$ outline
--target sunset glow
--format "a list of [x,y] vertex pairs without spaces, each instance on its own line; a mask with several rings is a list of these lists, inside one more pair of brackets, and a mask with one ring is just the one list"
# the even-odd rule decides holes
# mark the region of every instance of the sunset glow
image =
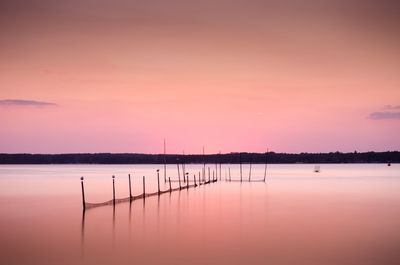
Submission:
[[400,42],[398,8],[394,1],[324,1],[308,0],[301,3],[286,1],[210,1],[126,1],[122,0],[112,1],[1,1],[0,6],[0,152],[62,153],[75,152],[123,152],[162,153],[163,139],[167,139],[167,153],[201,153],[204,145],[207,153],[243,151],[263,152],[267,149],[282,152],[379,151],[400,150]]

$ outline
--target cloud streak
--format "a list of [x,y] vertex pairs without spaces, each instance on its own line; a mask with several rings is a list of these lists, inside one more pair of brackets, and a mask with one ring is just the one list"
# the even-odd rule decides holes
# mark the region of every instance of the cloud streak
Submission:
[[4,99],[0,100],[0,106],[29,106],[42,107],[53,106],[57,106],[57,104],[52,102],[37,101],[33,100],[14,99]]
[[400,119],[400,112],[374,112],[369,115],[369,119],[376,120],[394,119]]
[[400,109],[400,105],[386,105],[385,104],[384,109],[391,110],[395,110]]

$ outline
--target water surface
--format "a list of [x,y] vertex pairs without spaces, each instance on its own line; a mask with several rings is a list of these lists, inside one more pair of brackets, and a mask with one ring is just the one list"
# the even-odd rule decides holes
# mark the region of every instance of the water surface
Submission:
[[[127,174],[132,174],[132,186],[134,195],[142,193],[142,175],[146,176],[146,191],[152,192],[157,190],[156,169],[160,167],[161,187],[166,190],[169,186],[163,182],[163,165],[0,165],[0,264],[234,264],[400,264],[400,165],[395,164],[390,167],[380,164],[354,165],[321,165],[321,173],[313,173],[314,165],[268,165],[267,182],[224,182],[229,166],[233,179],[239,179],[239,165],[222,165],[222,180],[217,183],[132,202],[90,209],[82,213],[80,175],[85,177],[86,200],[90,202],[101,202],[112,198],[111,175],[116,175],[116,197],[125,197],[129,195]],[[263,179],[264,165],[252,165],[252,179]],[[186,169],[192,176],[202,169],[202,165],[187,165]],[[176,179],[177,165],[168,165],[167,176]],[[247,180],[249,175],[249,165],[243,165],[243,180]],[[215,170],[215,165],[207,165],[211,170]]]

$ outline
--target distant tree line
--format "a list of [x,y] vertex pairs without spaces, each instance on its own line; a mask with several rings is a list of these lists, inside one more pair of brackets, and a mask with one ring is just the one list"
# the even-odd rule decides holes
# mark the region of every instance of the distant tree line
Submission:
[[357,152],[349,153],[332,152],[328,153],[297,153],[299,154],[267,152],[269,153],[249,153],[245,152],[237,153],[220,154],[194,155],[187,155],[169,154],[165,155],[161,154],[113,153],[109,153],[49,154],[0,154],[0,164],[163,164],[165,159],[166,164],[187,163],[185,164],[194,163],[220,163],[224,164],[229,163],[265,163],[278,164],[309,163],[313,164],[328,163],[400,163],[400,152],[396,151],[390,151],[386,152],[365,152],[361,153]]

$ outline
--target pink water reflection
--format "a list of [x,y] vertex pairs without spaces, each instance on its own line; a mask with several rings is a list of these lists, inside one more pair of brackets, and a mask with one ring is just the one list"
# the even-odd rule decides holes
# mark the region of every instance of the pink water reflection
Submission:
[[[111,174],[116,174],[117,196],[123,197],[128,195],[127,172],[134,172],[134,194],[140,193],[140,175],[148,176],[148,191],[156,191],[155,172],[156,166],[88,166],[0,166],[0,213],[0,256],[3,264],[130,264],[134,263],[155,264],[326,264],[398,264],[400,257],[398,250],[400,243],[400,199],[398,192],[400,185],[399,165],[394,165],[390,168],[379,165],[327,165],[321,167],[321,174],[312,173],[313,165],[274,165],[270,167],[267,183],[227,182],[223,181],[208,185],[138,201],[91,209],[82,215],[79,176],[85,175],[85,187],[90,201],[100,201],[111,197]],[[262,175],[263,169],[262,165],[253,167],[254,176]],[[201,165],[192,165],[187,167],[190,172],[197,172]],[[238,167],[233,165],[231,171],[238,177]],[[171,165],[171,176],[175,173]]]

